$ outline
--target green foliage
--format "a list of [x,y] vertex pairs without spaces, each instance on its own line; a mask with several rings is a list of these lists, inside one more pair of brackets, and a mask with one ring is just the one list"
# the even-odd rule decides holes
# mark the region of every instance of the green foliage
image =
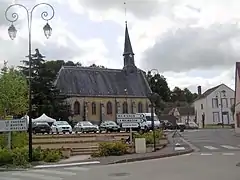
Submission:
[[[24,166],[28,165],[28,148],[26,147],[17,148],[19,147],[9,150],[6,148],[0,148],[0,166],[7,165],[22,166]],[[53,150],[49,149],[43,150],[39,147],[35,149],[33,149],[33,161],[55,162],[59,161],[62,157],[62,155],[61,151],[57,150]]]
[[[13,149],[16,148],[22,148],[27,146],[28,144],[28,136],[27,132],[12,132],[11,137],[11,146]],[[3,133],[1,134],[0,135],[0,148],[7,148],[8,139],[8,135],[7,133]]]
[[[146,143],[147,145],[149,144],[153,144],[154,142],[154,140],[153,131],[149,132],[147,132],[142,134],[136,133],[133,134],[133,138],[144,138],[146,139]],[[159,141],[163,136],[163,132],[160,130],[155,130],[155,139],[157,144]]]
[[95,152],[91,155],[94,157],[112,156],[118,156],[122,155],[127,154],[128,150],[128,145],[123,142],[119,141],[115,141],[117,142],[107,142],[99,143],[99,146],[97,152]]
[[[70,61],[65,63],[65,62],[60,60],[56,61],[45,61],[44,56],[40,53],[38,49],[36,49],[36,52],[31,59],[32,63],[32,93],[33,99],[32,97],[33,111],[33,117],[38,117],[44,113],[56,119],[60,118],[66,120],[71,115],[70,111],[70,107],[64,100],[67,98],[63,95],[61,95],[59,90],[55,87],[54,82],[56,80],[58,72],[63,65],[73,65],[71,64],[77,65]],[[29,72],[28,64],[29,66],[29,61],[23,61],[24,65],[19,67],[22,73],[26,76],[28,76]]]
[[0,77],[0,95],[1,93],[0,100],[0,116],[4,116],[8,114],[15,115],[21,115],[26,113],[28,105],[28,91],[26,78],[18,71],[12,68],[8,69],[8,68],[3,71],[2,70]]

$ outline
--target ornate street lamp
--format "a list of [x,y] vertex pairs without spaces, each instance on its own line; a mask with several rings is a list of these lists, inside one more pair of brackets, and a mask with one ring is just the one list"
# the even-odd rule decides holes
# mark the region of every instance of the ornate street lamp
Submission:
[[29,68],[29,78],[28,76],[29,82],[29,113],[28,111],[29,119],[29,162],[32,162],[32,92],[31,88],[32,64],[32,59],[31,50],[32,48],[31,43],[32,43],[31,39],[32,21],[33,13],[36,7],[44,5],[50,8],[52,14],[48,15],[50,14],[46,11],[41,12],[41,18],[47,22],[45,26],[43,28],[46,38],[50,38],[52,31],[52,29],[48,23],[48,21],[52,19],[53,18],[55,13],[54,9],[50,4],[46,3],[39,3],[34,6],[31,10],[28,10],[24,5],[20,4],[15,4],[11,5],[7,8],[5,12],[5,16],[6,20],[12,23],[8,29],[8,33],[10,38],[13,40],[15,39],[17,34],[17,30],[13,24],[15,22],[18,20],[19,16],[16,12],[9,14],[11,15],[8,14],[10,9],[16,6],[18,6],[24,9],[25,9],[27,15],[28,31],[28,48]]

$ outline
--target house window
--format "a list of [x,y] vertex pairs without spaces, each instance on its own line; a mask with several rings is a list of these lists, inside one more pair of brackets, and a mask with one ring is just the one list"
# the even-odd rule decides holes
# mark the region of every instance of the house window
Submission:
[[138,113],[143,113],[143,106],[141,102],[139,102],[138,105]]
[[107,114],[112,114],[112,103],[109,101],[107,104]]
[[75,115],[79,115],[80,113],[80,103],[77,101],[75,101],[74,106],[74,113]]
[[128,112],[128,106],[127,102],[124,102],[123,105],[123,114],[129,113]]
[[219,112],[213,112],[213,122],[217,122],[215,123],[220,122],[220,119]]
[[201,109],[203,109],[203,104],[201,104]]
[[92,104],[92,115],[96,115],[96,103],[94,101]]
[[231,98],[230,101],[231,106],[233,106],[235,102],[235,98]]
[[227,98],[221,98],[221,102],[222,108],[227,108],[228,107]]
[[213,98],[212,101],[212,108],[218,108],[218,98]]

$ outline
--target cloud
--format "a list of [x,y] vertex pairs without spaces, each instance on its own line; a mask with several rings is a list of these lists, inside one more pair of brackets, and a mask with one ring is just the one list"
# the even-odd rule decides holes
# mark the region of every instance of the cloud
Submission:
[[175,32],[169,31],[160,36],[154,45],[146,50],[144,54],[144,57],[141,61],[141,65],[150,69],[156,67],[162,72],[167,71],[171,71],[178,72],[187,71],[193,69],[199,69],[222,68],[227,68],[233,65],[240,57],[240,53],[234,48],[233,44],[235,39],[240,37],[240,32],[238,26],[235,24],[227,24],[223,25],[219,24],[215,24],[205,28],[200,28],[202,27],[180,29]]

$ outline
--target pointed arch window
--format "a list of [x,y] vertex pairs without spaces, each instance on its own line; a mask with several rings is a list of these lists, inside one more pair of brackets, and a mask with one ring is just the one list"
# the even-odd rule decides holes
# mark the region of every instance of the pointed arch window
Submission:
[[149,111],[149,106],[147,102],[146,103],[146,113],[150,112]]
[[74,113],[75,115],[79,115],[80,113],[80,103],[77,101],[75,101],[74,106]]
[[109,101],[107,104],[107,114],[112,114],[112,103]]
[[140,101],[138,104],[138,113],[143,113],[143,105]]
[[92,104],[92,115],[96,115],[96,103],[94,101]]
[[127,102],[124,102],[123,105],[123,114],[127,114],[128,112],[128,106]]

